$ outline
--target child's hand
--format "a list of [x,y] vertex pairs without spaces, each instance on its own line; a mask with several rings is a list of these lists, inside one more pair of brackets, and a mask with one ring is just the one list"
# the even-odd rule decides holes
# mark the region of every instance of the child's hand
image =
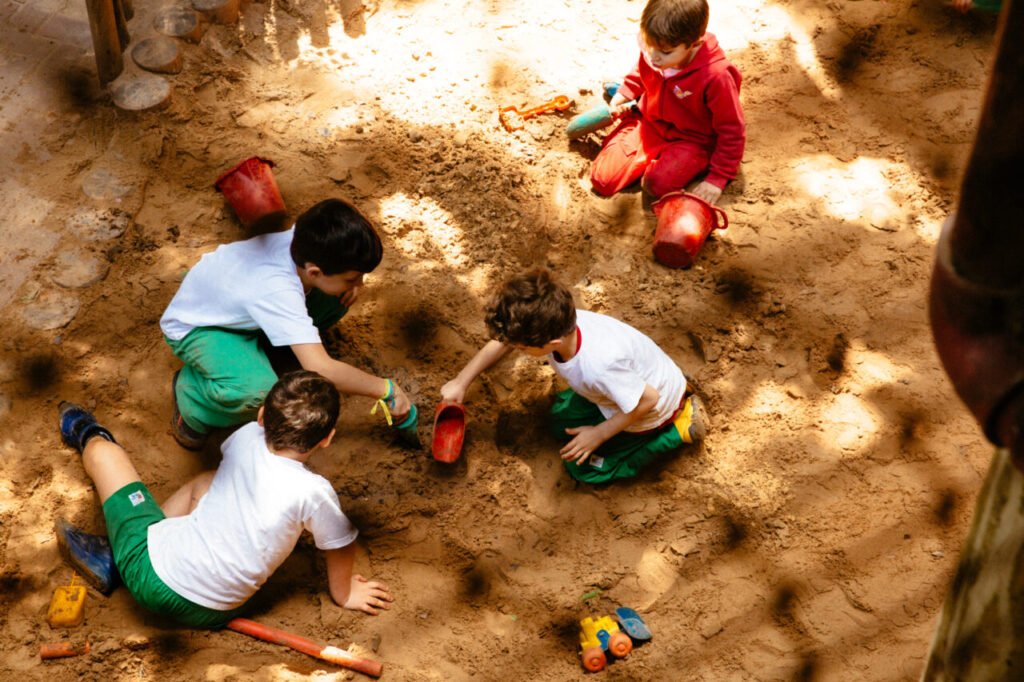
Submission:
[[358,285],[350,289],[340,296],[340,302],[347,308],[351,308],[361,293],[364,285]]
[[576,436],[560,450],[562,459],[575,461],[576,465],[582,465],[590,456],[606,439],[598,428],[593,426],[583,426],[574,428],[566,428],[565,433]]
[[723,191],[715,185],[707,181],[703,181],[690,190],[690,193],[702,199],[712,205],[716,204]]
[[464,400],[467,389],[468,388],[456,379],[453,379],[442,386],[441,391],[442,400],[446,402],[458,403],[461,404]]
[[394,405],[391,411],[394,419],[399,423],[408,415],[412,405],[410,400],[404,391],[397,383],[393,383],[394,389]]
[[385,584],[375,581],[369,581],[361,575],[355,574],[351,579],[349,596],[343,605],[347,609],[362,611],[370,615],[378,615],[380,611],[389,609],[393,598]]
[[632,107],[633,101],[627,99],[618,93],[615,94],[609,102],[608,106],[609,110],[613,117],[617,119],[627,112]]

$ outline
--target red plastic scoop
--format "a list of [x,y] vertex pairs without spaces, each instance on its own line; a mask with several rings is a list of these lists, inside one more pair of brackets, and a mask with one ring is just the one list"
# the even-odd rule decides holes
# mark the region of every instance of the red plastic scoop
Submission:
[[432,445],[432,456],[438,461],[448,463],[454,462],[459,458],[463,444],[465,432],[465,409],[462,404],[446,402],[442,402],[436,409]]

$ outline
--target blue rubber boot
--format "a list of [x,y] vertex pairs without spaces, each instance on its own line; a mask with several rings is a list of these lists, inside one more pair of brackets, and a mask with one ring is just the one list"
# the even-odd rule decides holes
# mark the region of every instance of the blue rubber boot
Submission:
[[64,443],[82,453],[86,444],[92,437],[99,436],[113,443],[117,443],[110,432],[98,423],[94,416],[83,407],[63,400],[59,405],[59,426],[62,439]]
[[56,521],[55,528],[59,550],[66,561],[91,585],[105,596],[109,596],[121,582],[109,542],[104,536],[85,533],[61,518]]

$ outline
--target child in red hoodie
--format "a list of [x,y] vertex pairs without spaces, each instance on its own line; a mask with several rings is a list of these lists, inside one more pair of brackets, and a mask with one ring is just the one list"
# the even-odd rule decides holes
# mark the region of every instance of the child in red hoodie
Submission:
[[745,146],[745,122],[739,99],[740,73],[727,59],[714,36],[706,32],[709,13],[707,0],[649,0],[642,14],[638,40],[641,51],[638,67],[626,77],[608,105],[619,120],[592,164],[591,179],[595,192],[608,197],[642,178],[642,188],[657,198],[685,187],[692,181],[703,178],[690,192],[711,203],[716,203],[727,183],[736,176]]

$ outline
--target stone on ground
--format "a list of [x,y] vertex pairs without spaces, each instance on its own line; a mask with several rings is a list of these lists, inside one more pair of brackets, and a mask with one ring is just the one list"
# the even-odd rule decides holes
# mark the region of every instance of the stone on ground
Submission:
[[70,232],[78,237],[87,241],[103,241],[118,238],[124,233],[130,222],[130,216],[126,212],[116,209],[102,209],[100,210],[83,211],[71,216],[66,222],[66,226]]
[[217,23],[226,24],[233,24],[238,20],[240,4],[240,0],[192,0],[192,5],[194,9],[201,13],[209,20]]
[[181,72],[183,60],[180,48],[175,40],[165,36],[157,36],[141,40],[132,50],[131,55],[136,64],[141,68],[154,73],[175,74]]
[[55,283],[66,288],[86,288],[105,278],[109,269],[109,263],[95,254],[84,251],[64,251],[57,256],[54,266],[55,270],[52,278]]
[[33,329],[42,330],[54,330],[65,326],[76,316],[80,305],[78,299],[71,294],[60,291],[47,291],[42,293],[22,310],[22,316],[26,324]]
[[179,7],[172,7],[161,12],[156,15],[153,22],[153,29],[165,35],[174,38],[180,38],[197,44],[205,31],[199,15],[195,11]]
[[122,109],[130,111],[144,111],[162,107],[169,103],[171,94],[171,87],[169,81],[163,77],[149,74],[118,80],[111,87],[111,94],[116,106]]

